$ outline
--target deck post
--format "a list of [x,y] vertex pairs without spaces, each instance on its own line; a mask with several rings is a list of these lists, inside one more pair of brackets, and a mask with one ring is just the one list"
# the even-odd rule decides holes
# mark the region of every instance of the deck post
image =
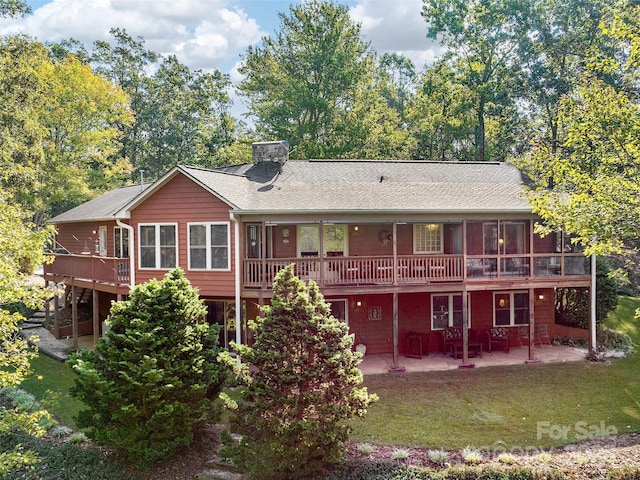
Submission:
[[78,301],[77,296],[76,289],[74,285],[74,278],[71,278],[71,288],[72,326],[72,345],[74,350],[78,350],[78,316],[77,305]]
[[99,309],[99,291],[95,287],[95,281],[93,287],[92,308],[93,306],[93,345],[95,346],[98,342],[100,338],[100,332]]
[[535,291],[532,287],[529,290],[529,353],[528,358],[524,363],[540,363],[535,357],[535,315],[534,311],[535,301]]
[[597,350],[596,319],[596,258],[595,254],[591,254],[591,275],[590,298],[590,309],[588,321],[589,323],[589,335],[588,350],[591,355]]
[[460,367],[465,368],[471,367],[475,365],[469,363],[468,350],[468,345],[469,335],[468,329],[469,325],[468,312],[468,302],[466,289],[463,290],[462,301],[463,327],[462,333],[463,345],[463,354],[462,363]]
[[60,334],[59,330],[60,326],[59,318],[60,300],[60,296],[59,292],[55,289],[54,296],[54,317],[53,330],[53,334],[56,339],[60,338]]
[[395,369],[399,368],[398,361],[398,339],[399,335],[398,322],[399,313],[398,302],[398,293],[394,291],[393,296],[393,363],[392,368]]

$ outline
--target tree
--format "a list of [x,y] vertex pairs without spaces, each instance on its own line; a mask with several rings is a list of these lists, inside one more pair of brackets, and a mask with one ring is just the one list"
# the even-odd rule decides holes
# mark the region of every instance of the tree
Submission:
[[194,429],[213,413],[212,405],[227,377],[226,366],[217,362],[219,328],[205,323],[206,309],[196,290],[191,286],[180,269],[169,272],[161,282],[155,279],[132,289],[129,300],[113,304],[108,320],[110,328],[92,351],[83,350],[68,361],[76,374],[72,395],[83,401],[88,408],[80,412],[77,418],[78,427],[87,429],[88,435],[100,443],[110,447],[141,468],[146,468],[159,459],[167,457],[179,447],[187,445],[192,441]]
[[117,83],[130,96],[132,109],[135,113],[135,122],[131,124],[120,124],[119,128],[123,138],[120,155],[128,159],[136,169],[138,176],[143,170],[147,178],[155,179],[175,165],[187,162],[191,165],[209,167],[220,164],[219,155],[226,160],[238,162],[238,157],[245,161],[249,158],[248,149],[237,148],[235,143],[242,143],[242,139],[237,137],[242,128],[229,114],[231,102],[228,92],[231,86],[229,77],[216,70],[212,72],[192,71],[172,56],[163,59],[159,54],[146,49],[143,37],[133,38],[123,29],[111,29],[115,45],[102,41],[95,42],[93,51],[90,57],[96,71]]
[[[24,319],[16,305],[21,304],[31,308],[39,308],[48,294],[43,287],[38,287],[29,281],[34,267],[45,262],[43,245],[52,233],[50,229],[35,230],[34,225],[29,222],[30,214],[24,212],[18,207],[9,203],[10,196],[0,189],[0,267],[0,388],[19,385],[30,372],[30,361],[37,356],[36,349],[30,347],[25,339],[20,338],[18,324]],[[28,413],[19,410],[9,411],[0,407],[0,434],[4,435],[14,432],[24,432],[31,435],[42,436],[46,433],[42,420],[50,415],[43,411]],[[0,452],[0,476],[4,476],[15,468],[32,463],[36,460],[34,452],[17,450]]]
[[409,109],[407,114],[415,141],[411,156],[418,159],[449,161],[456,160],[474,160],[474,154],[473,142],[475,119],[471,111],[473,95],[466,86],[459,82],[454,71],[447,62],[441,60],[426,69],[419,83],[414,102]]
[[299,158],[350,158],[365,150],[366,144],[376,125],[383,123],[389,126],[388,131],[399,125],[400,121],[386,104],[379,102],[380,92],[375,93],[374,104],[368,109],[372,89],[376,88],[373,76],[376,69],[374,56],[360,36],[360,25],[352,22],[347,8],[328,1],[313,0],[298,6],[290,6],[289,15],[280,12],[281,26],[274,37],[264,37],[260,46],[248,48],[239,70],[246,77],[239,85],[239,90],[248,100],[256,121],[258,133],[265,137],[283,139],[290,143],[292,156]]
[[599,26],[604,16],[605,8],[610,2],[587,0],[552,1],[538,0],[533,2],[529,19],[529,34],[521,36],[518,41],[518,53],[522,67],[520,71],[521,85],[518,95],[524,101],[526,106],[523,110],[530,119],[530,133],[537,138],[545,138],[552,149],[559,145],[559,123],[558,112],[561,98],[573,92],[587,66],[590,56],[594,51],[607,48],[606,38]]
[[575,97],[564,97],[560,112],[563,143],[557,150],[541,141],[529,155],[515,161],[535,182],[537,187],[528,194],[534,212],[541,216],[545,223],[538,226],[538,231],[544,234],[562,229],[573,235],[576,241],[584,246],[586,254],[602,254],[619,252],[626,243],[635,240],[640,226],[640,150],[640,108],[621,92],[594,77],[586,77]]
[[23,36],[8,36],[0,40],[0,110],[3,120],[0,130],[0,165],[3,171],[2,186],[13,194],[13,200],[33,212],[36,225],[42,225],[48,216],[69,208],[121,183],[121,174],[129,168],[126,160],[114,156],[118,133],[114,126],[115,122],[128,122],[132,118],[127,98],[120,88],[93,73],[90,68],[70,55],[58,62],[52,62],[44,45]]
[[[486,150],[487,126],[487,118],[493,116],[504,116],[503,107],[511,107],[512,97],[506,93],[514,89],[516,76],[519,66],[512,61],[517,47],[517,39],[526,32],[526,21],[528,14],[528,0],[498,0],[484,1],[476,0],[465,2],[454,0],[423,0],[424,4],[422,14],[428,24],[428,36],[439,40],[449,48],[447,57],[458,74],[459,81],[469,89],[473,96],[473,109],[476,119],[475,141],[478,161],[485,161],[488,157]],[[503,121],[498,124],[508,126],[508,121]]]
[[347,422],[350,418],[365,416],[367,406],[377,398],[367,393],[366,388],[358,388],[363,376],[357,367],[361,358],[360,354],[352,352],[353,335],[347,335],[347,326],[332,316],[329,307],[312,281],[307,286],[293,274],[293,266],[288,266],[277,274],[274,281],[271,305],[263,308],[265,316],[249,323],[255,338],[254,346],[234,345],[243,361],[252,368],[244,367],[243,374],[248,383],[240,392],[240,399],[231,421],[232,429],[243,435],[240,442],[226,449],[239,465],[248,469],[256,478],[271,479],[296,479],[318,472],[327,464],[336,462],[342,457],[350,428]]

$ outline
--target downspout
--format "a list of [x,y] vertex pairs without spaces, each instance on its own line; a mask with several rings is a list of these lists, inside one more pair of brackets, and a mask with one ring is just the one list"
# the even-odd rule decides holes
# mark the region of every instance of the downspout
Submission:
[[[240,250],[240,225],[233,212],[230,212],[230,218],[234,226],[234,251],[235,259],[234,263],[235,273],[235,299],[236,309],[235,307],[236,315],[236,343],[240,346],[242,337],[241,333],[242,331],[242,319],[241,292],[241,273]],[[242,363],[239,355],[236,356],[238,365]]]
[[130,225],[121,222],[120,218],[116,218],[116,224],[120,227],[127,229],[129,232],[129,247],[130,275],[130,290],[135,286],[135,251],[134,232],[134,228]]

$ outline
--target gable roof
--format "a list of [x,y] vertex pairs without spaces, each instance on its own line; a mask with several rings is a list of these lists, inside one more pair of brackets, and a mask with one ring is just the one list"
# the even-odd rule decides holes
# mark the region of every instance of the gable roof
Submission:
[[531,213],[531,208],[523,193],[526,179],[518,169],[511,164],[490,162],[447,162],[352,160],[290,160],[283,164],[267,162],[208,169],[178,165],[152,185],[123,187],[90,201],[52,219],[52,223],[123,218],[173,178],[181,174],[224,202],[236,213],[311,213],[315,212],[350,213]]
[[227,167],[214,170],[181,167],[185,173],[215,192],[239,213],[279,213],[336,211],[349,212],[531,212],[531,208],[523,193],[526,180],[520,171],[510,164],[500,163],[381,161],[292,160],[281,166],[276,163],[265,163]]
[[114,220],[119,209],[148,188],[150,184],[136,185],[126,186],[117,188],[67,211],[50,219],[48,223],[68,223],[84,221],[99,221]]

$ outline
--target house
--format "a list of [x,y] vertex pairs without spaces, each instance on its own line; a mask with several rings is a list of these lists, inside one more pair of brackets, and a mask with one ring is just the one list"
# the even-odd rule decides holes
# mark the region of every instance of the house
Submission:
[[[177,166],[153,184],[122,187],[53,218],[57,246],[64,249],[44,271],[45,279],[66,285],[73,306],[83,298],[93,301],[93,335],[98,338],[111,301],[127,296],[131,286],[164,276],[167,270],[180,266],[209,307],[208,320],[224,326],[221,342],[249,341],[245,320],[259,315],[259,307],[269,302],[273,278],[280,269],[292,263],[300,279],[316,281],[336,316],[347,323],[356,340],[373,353],[414,354],[417,337],[419,354],[446,349],[443,332],[459,332],[463,359],[488,346],[491,329],[500,328],[513,345],[525,336],[530,348],[530,360],[534,360],[536,325],[544,325],[553,336],[561,326],[554,325],[554,288],[568,287],[592,288],[592,262],[561,232],[541,238],[533,229],[538,220],[523,194],[526,179],[513,165],[500,163],[340,160],[288,160],[287,142],[255,143],[253,163],[212,169]],[[74,320],[74,338],[79,332]]]

